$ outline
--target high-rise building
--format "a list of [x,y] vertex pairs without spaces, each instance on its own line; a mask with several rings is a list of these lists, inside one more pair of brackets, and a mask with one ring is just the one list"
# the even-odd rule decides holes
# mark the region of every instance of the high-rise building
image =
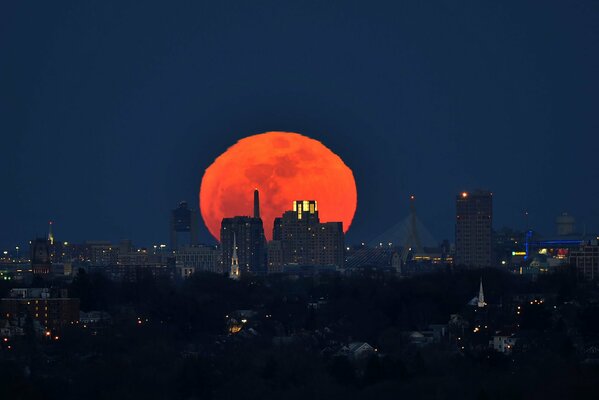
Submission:
[[487,191],[482,191],[477,191],[460,193],[456,198],[456,245],[455,264],[472,268],[478,268],[491,267],[492,261],[492,193]]
[[221,225],[221,231],[220,238],[222,249],[222,261],[226,271],[228,271],[233,255],[234,248],[236,248],[240,272],[241,275],[248,274],[262,274],[266,273],[266,242],[262,220],[259,216],[259,197],[256,190],[254,193],[254,216],[237,216],[230,218],[223,218]]
[[299,200],[293,202],[293,209],[284,213],[281,219],[275,222],[273,230],[273,237],[280,238],[283,264],[294,264],[312,266],[334,266],[342,268],[344,263],[344,234],[341,222],[334,222],[320,223],[317,204],[316,200]]
[[48,240],[44,238],[38,238],[31,242],[31,262],[32,270],[33,274],[40,275],[46,275],[50,274],[51,270],[51,261],[50,244]]
[[170,231],[170,244],[172,250],[177,250],[180,245],[193,245],[197,244],[198,224],[198,218],[197,211],[189,208],[187,202],[182,201],[176,209],[172,210],[171,214]]

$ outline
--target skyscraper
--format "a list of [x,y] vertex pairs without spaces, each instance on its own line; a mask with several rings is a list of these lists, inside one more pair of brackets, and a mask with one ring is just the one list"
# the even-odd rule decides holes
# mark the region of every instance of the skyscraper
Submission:
[[189,208],[187,202],[182,201],[176,209],[172,210],[171,214],[170,229],[170,244],[172,250],[176,250],[181,245],[193,245],[197,244],[198,223],[198,216],[196,211]]
[[478,190],[473,192],[464,192],[457,195],[456,200],[456,247],[455,264],[472,268],[482,268],[491,266],[492,254],[492,193],[487,191],[482,191]]
[[342,268],[344,263],[344,234],[341,222],[333,222],[321,223],[318,214],[317,202],[313,200],[299,200],[293,202],[293,209],[284,213],[280,221],[275,221],[273,237],[280,237],[283,264],[292,264],[318,266],[334,266]]
[[254,216],[237,216],[230,218],[223,218],[221,225],[221,231],[220,238],[222,249],[222,261],[227,272],[227,266],[231,263],[233,255],[233,250],[236,249],[240,273],[241,275],[248,274],[262,274],[266,273],[266,241],[264,233],[263,223],[259,215],[259,196],[256,189],[254,193]]

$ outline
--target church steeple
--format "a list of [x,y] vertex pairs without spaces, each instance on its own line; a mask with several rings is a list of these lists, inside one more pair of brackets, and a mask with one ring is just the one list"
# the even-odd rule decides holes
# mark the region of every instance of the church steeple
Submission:
[[240,279],[239,261],[237,253],[236,236],[234,232],[233,250],[231,259],[231,263],[229,275],[229,278],[236,280]]
[[54,245],[54,233],[52,233],[52,221],[51,221],[49,222],[48,223],[48,243],[49,241],[51,245]]
[[484,294],[483,287],[482,278],[481,276],[480,283],[478,299],[478,303],[477,304],[479,308],[485,307],[487,305],[484,300]]

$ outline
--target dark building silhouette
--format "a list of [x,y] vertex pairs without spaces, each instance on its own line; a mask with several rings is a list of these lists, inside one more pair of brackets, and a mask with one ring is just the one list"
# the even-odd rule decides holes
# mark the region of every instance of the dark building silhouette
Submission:
[[37,238],[31,242],[31,249],[30,247],[31,255],[31,262],[32,270],[33,274],[38,275],[47,275],[51,273],[51,246],[49,240],[42,238]]
[[[293,202],[293,210],[285,212],[280,220],[275,222],[273,233],[273,238],[280,238],[283,265],[293,264],[315,266],[334,266],[342,268],[344,264],[344,234],[341,222],[333,222],[321,223],[318,214],[317,202],[313,200],[299,200]],[[277,248],[273,248],[273,254]]]
[[282,241],[278,240],[273,240],[268,243],[267,248],[267,273],[279,273],[283,272],[283,262]]
[[241,275],[250,274],[262,274],[266,273],[266,241],[264,233],[263,223],[259,215],[259,195],[257,190],[254,191],[254,217],[238,216],[230,218],[224,218],[221,223],[221,231],[220,235],[222,250],[222,254],[223,270],[228,271],[231,265],[235,246],[237,258],[235,262],[239,264],[239,270]]
[[189,208],[187,202],[182,201],[176,209],[172,210],[171,214],[170,231],[170,241],[171,249],[175,250],[182,245],[193,245],[197,244],[198,226],[198,216],[197,211]]
[[278,241],[282,240],[282,218],[277,216],[274,220],[273,225],[273,240],[277,240]]
[[455,264],[475,268],[482,268],[492,266],[492,193],[487,191],[480,191],[464,192],[457,195],[456,200],[456,245]]
[[570,252],[570,264],[575,268],[578,278],[582,280],[599,280],[599,246],[596,239],[581,245],[578,249],[575,249]]

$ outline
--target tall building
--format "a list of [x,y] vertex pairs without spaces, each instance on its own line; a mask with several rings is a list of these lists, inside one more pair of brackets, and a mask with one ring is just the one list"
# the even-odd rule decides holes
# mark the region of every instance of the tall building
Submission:
[[273,237],[280,237],[283,264],[294,264],[312,266],[335,266],[342,269],[344,262],[344,234],[341,222],[333,222],[321,223],[318,214],[317,202],[313,200],[299,200],[293,202],[293,209],[284,213],[280,221],[276,221],[273,230]]
[[222,249],[222,261],[226,271],[228,271],[233,255],[234,248],[236,248],[240,272],[241,275],[248,274],[262,274],[266,273],[266,242],[262,220],[259,216],[259,197],[256,190],[254,193],[254,216],[237,216],[230,218],[222,218],[220,238]]
[[456,245],[455,264],[472,268],[478,268],[491,267],[492,261],[492,193],[487,191],[476,191],[474,192],[464,192],[456,196]]
[[31,242],[31,262],[32,270],[33,274],[38,275],[46,275],[50,274],[51,270],[51,259],[50,244],[48,240],[43,238],[38,238]]
[[176,209],[172,210],[171,214],[170,229],[170,241],[171,249],[175,250],[182,245],[193,245],[197,244],[198,224],[198,216],[197,211],[189,208],[187,202],[182,201]]

